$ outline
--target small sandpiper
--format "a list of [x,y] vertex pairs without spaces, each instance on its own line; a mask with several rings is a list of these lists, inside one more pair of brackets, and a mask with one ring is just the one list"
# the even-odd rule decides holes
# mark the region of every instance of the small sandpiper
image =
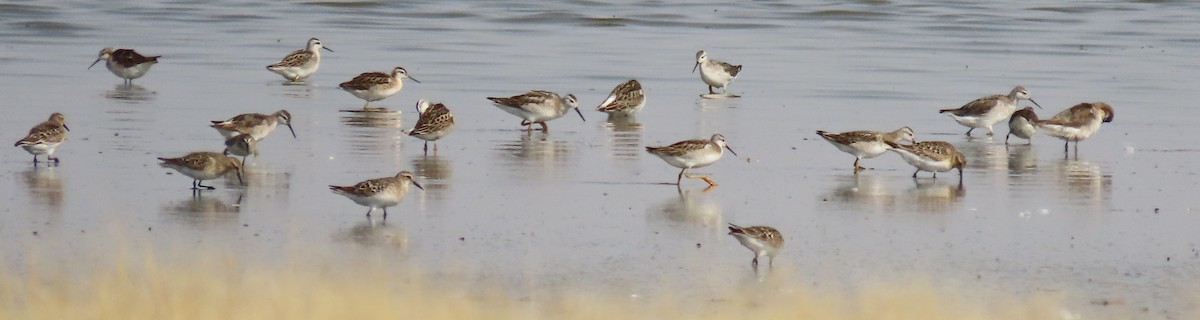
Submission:
[[611,116],[629,116],[642,110],[646,102],[646,98],[640,82],[631,79],[615,87],[607,98],[597,107],[597,111],[608,113]]
[[339,87],[357,97],[366,101],[363,107],[366,111],[370,102],[381,100],[396,94],[403,88],[403,79],[407,78],[419,83],[417,79],[411,77],[403,67],[397,66],[392,71],[390,75],[382,72],[368,72],[360,74],[351,80],[339,84]]
[[713,88],[716,87],[722,88],[723,93],[728,94],[726,90],[728,85],[735,80],[743,67],[740,65],[735,65],[722,61],[709,58],[704,50],[701,50],[696,53],[696,62],[692,71],[694,73],[698,67],[700,71],[701,78],[708,86],[709,94],[715,94]]
[[228,139],[224,142],[226,147],[222,155],[233,155],[242,157],[241,165],[244,169],[245,165],[246,157],[250,155],[258,156],[257,141],[252,135],[243,133]]
[[1067,153],[1070,142],[1075,141],[1075,151],[1078,152],[1078,142],[1089,137],[1098,131],[1102,123],[1107,123],[1114,120],[1114,110],[1109,104],[1102,102],[1084,102],[1067,109],[1055,115],[1050,119],[1038,121],[1037,126],[1043,133],[1065,140],[1064,153]]
[[741,227],[730,223],[728,228],[730,230],[728,234],[734,236],[743,246],[755,253],[755,256],[752,261],[752,266],[757,269],[759,257],[769,257],[769,266],[773,264],[773,258],[783,246],[784,240],[780,232],[773,227],[765,226],[761,226]]
[[321,56],[319,50],[324,49],[333,52],[333,50],[323,46],[322,42],[316,38],[311,38],[308,42],[306,48],[294,51],[289,54],[277,63],[267,66],[266,69],[282,76],[290,82],[298,82],[312,75],[318,70]]
[[1015,86],[1008,95],[995,95],[983,97],[972,101],[957,109],[941,109],[938,113],[948,113],[957,123],[970,128],[966,133],[967,137],[976,128],[984,128],[988,130],[988,137],[993,135],[992,125],[998,122],[1009,118],[1016,110],[1019,100],[1028,100],[1041,108],[1031,97],[1028,91],[1022,86]]
[[60,113],[53,113],[47,120],[37,125],[30,129],[28,135],[15,143],[14,146],[19,146],[34,156],[33,161],[36,167],[38,161],[37,156],[40,154],[47,154],[47,162],[52,161],[57,164],[60,160],[52,155],[57,147],[65,141],[69,129],[66,125],[64,115]]
[[1026,107],[1013,113],[1008,123],[1010,131],[1006,136],[1005,143],[1007,146],[1010,136],[1015,135],[1021,138],[1029,140],[1029,144],[1031,144],[1031,137],[1038,131],[1035,125],[1038,121],[1038,118],[1032,107]]
[[398,205],[404,197],[409,188],[410,183],[418,188],[423,190],[422,186],[415,181],[413,173],[406,171],[401,171],[396,176],[363,181],[351,186],[342,186],[330,185],[329,187],[334,193],[342,195],[360,205],[369,207],[367,218],[376,208],[382,208],[384,212],[383,219],[387,219],[387,207]]
[[960,152],[951,143],[940,141],[928,141],[918,142],[908,145],[903,145],[888,141],[887,143],[891,148],[890,150],[895,152],[901,156],[905,161],[917,168],[912,177],[917,178],[917,173],[921,171],[928,171],[933,172],[933,177],[936,178],[936,173],[949,171],[952,169],[958,169],[961,182],[962,176],[962,171],[966,164],[966,157]]
[[885,141],[896,143],[906,142],[911,143],[915,142],[915,138],[913,130],[908,127],[903,127],[894,131],[885,133],[874,131],[854,131],[839,133],[831,133],[821,130],[816,131],[816,133],[842,151],[854,155],[856,158],[853,165],[855,172],[866,168],[860,166],[859,161],[864,158],[874,158],[886,152],[891,147],[886,144]]
[[161,56],[144,56],[131,49],[114,49],[110,47],[102,49],[99,53],[98,57],[88,69],[90,69],[97,63],[105,60],[107,69],[115,75],[123,79],[126,84],[132,84],[132,80],[144,76],[148,71],[152,65],[156,64]]
[[217,130],[221,135],[227,139],[232,138],[240,134],[250,134],[256,141],[260,141],[268,135],[276,128],[278,124],[285,124],[295,139],[297,137],[291,124],[292,116],[287,110],[280,110],[274,113],[270,114],[249,113],[237,115],[226,120],[212,121],[211,127]]
[[214,152],[193,152],[182,157],[174,158],[157,158],[162,161],[161,166],[173,169],[184,175],[193,179],[192,190],[198,190],[204,188],[214,191],[215,187],[202,185],[202,180],[211,180],[219,178],[232,171],[237,175],[240,183],[244,183],[242,176],[241,163],[238,159]]
[[700,139],[680,141],[665,147],[646,147],[647,152],[657,156],[673,166],[682,169],[677,178],[676,185],[680,185],[682,178],[685,176],[691,179],[702,179],[711,186],[717,186],[715,182],[707,176],[690,174],[690,169],[708,166],[720,159],[724,150],[728,150],[736,156],[737,155],[726,143],[726,138],[719,134],[715,134],[708,140]]
[[583,121],[587,121],[578,109],[578,102],[574,94],[568,94],[564,97],[552,92],[541,90],[534,90],[522,94],[510,97],[487,97],[494,105],[507,112],[523,119],[520,125],[527,126],[527,131],[532,131],[532,124],[541,124],[543,132],[549,131],[546,121],[562,118],[570,109],[574,109]]
[[435,141],[435,156],[437,152],[437,146],[436,141],[449,134],[454,126],[454,118],[451,112],[444,104],[440,103],[432,104],[424,98],[417,102],[417,110],[419,114],[419,118],[413,129],[407,132],[408,135],[421,139],[425,141],[423,149],[427,155],[428,149],[428,142]]

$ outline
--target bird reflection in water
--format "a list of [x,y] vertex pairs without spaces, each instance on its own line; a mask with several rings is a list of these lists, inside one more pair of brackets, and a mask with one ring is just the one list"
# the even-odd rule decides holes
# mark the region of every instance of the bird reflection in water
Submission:
[[1008,168],[1010,174],[1020,174],[1035,173],[1037,168],[1037,163],[1036,152],[1031,145],[1009,145],[1005,147],[1008,151]]
[[29,197],[34,204],[44,206],[53,216],[53,220],[57,220],[61,215],[64,196],[63,184],[58,174],[55,170],[56,168],[48,166],[44,167],[32,166],[25,170],[22,174],[25,184],[25,188],[29,193]]
[[990,143],[990,139],[968,139],[968,141],[954,144],[966,158],[967,162],[966,168],[974,168],[981,169],[988,174],[1003,174],[1003,169],[1008,168],[1008,163],[1009,155],[1005,145],[1001,144],[994,144]]
[[610,114],[603,126],[606,131],[610,131],[609,137],[611,146],[613,147],[612,156],[617,159],[636,159],[644,153],[642,146],[642,124],[638,122],[633,115]]
[[106,92],[105,97],[110,100],[134,102],[139,102],[148,101],[154,99],[156,92],[147,89],[139,85],[133,84],[119,84],[114,87],[114,89]]
[[342,122],[351,127],[347,132],[347,141],[346,145],[350,147],[353,153],[401,155],[405,135],[401,126],[401,112],[346,112],[341,118]]
[[699,226],[708,231],[717,231],[707,233],[712,234],[714,238],[723,235],[724,225],[722,217],[722,208],[717,202],[712,200],[708,192],[716,188],[710,185],[703,189],[691,190],[685,190],[677,189],[677,194],[670,197],[657,206],[648,207],[648,217],[655,221],[671,226]]
[[408,246],[408,239],[406,234],[401,228],[389,226],[386,221],[378,221],[374,219],[368,218],[367,221],[357,224],[350,228],[337,233],[334,236],[335,241],[352,243],[366,247],[374,247],[393,248],[398,249],[403,252],[407,252]]
[[896,203],[896,195],[890,190],[886,188],[885,183],[887,178],[866,173],[860,173],[852,175],[838,175],[839,183],[821,200],[833,200],[829,202],[851,205],[859,210],[865,210],[873,212],[880,212],[891,211]]
[[1085,161],[1071,158],[1073,159],[1061,159],[1055,176],[1060,184],[1065,186],[1069,194],[1063,197],[1069,202],[1091,206],[1094,212],[1099,212],[1108,208],[1108,204],[1112,197],[1112,175],[1104,171],[1102,167]]
[[571,165],[569,158],[571,151],[569,145],[564,141],[551,139],[548,133],[540,132],[531,132],[521,131],[518,135],[518,141],[503,141],[495,142],[494,150],[498,151],[499,160],[496,162],[512,171],[518,178],[555,178],[561,174],[560,170]]
[[220,195],[195,190],[189,199],[177,201],[166,204],[164,211],[170,214],[187,225],[196,226],[225,225],[236,225],[239,219],[238,215],[244,195],[239,192],[232,205],[220,199]]
[[911,207],[914,212],[933,213],[947,212],[954,208],[962,199],[966,195],[966,191],[961,180],[956,181],[930,180],[915,180],[915,186],[906,192],[910,195],[906,197],[913,200]]

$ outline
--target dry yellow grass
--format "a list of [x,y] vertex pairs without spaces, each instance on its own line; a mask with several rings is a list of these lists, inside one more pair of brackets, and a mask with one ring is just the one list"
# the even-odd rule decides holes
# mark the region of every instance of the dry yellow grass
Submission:
[[1043,295],[969,302],[944,288],[917,283],[867,285],[853,293],[831,295],[809,290],[766,285],[744,292],[728,292],[727,296],[695,302],[665,292],[641,298],[593,292],[544,292],[521,298],[497,284],[446,283],[414,270],[398,271],[396,266],[367,265],[344,271],[326,267],[284,266],[245,262],[215,254],[201,254],[169,264],[151,254],[124,254],[101,266],[49,268],[35,268],[36,260],[23,272],[0,271],[0,319],[424,319],[626,319],[859,319],[866,320],[909,319],[1064,319],[1065,314],[1058,296]]

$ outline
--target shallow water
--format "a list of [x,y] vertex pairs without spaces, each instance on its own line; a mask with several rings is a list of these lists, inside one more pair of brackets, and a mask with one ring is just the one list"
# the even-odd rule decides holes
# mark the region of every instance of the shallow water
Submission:
[[[871,281],[917,275],[1004,292],[1073,292],[1072,308],[1107,313],[1095,300],[1123,301],[1122,307],[1170,317],[1193,309],[1200,261],[1194,224],[1197,143],[1182,132],[1199,116],[1194,77],[1200,67],[1200,4],[1182,1],[1058,3],[858,1],[798,5],[786,2],[723,3],[637,2],[305,2],[301,3],[177,1],[157,4],[109,3],[0,4],[0,39],[8,45],[0,58],[4,136],[13,141],[52,112],[65,112],[72,131],[57,167],[32,167],[29,155],[14,147],[0,159],[0,247],[9,268],[24,269],[33,250],[41,264],[64,265],[101,260],[122,243],[155,243],[175,251],[213,249],[264,263],[303,260],[353,267],[357,262],[382,260],[426,270],[465,269],[481,278],[508,282],[517,293],[560,288],[599,288],[629,295],[678,290],[706,297],[761,279],[749,270],[750,254],[722,230],[726,223],[775,225],[785,235],[786,247],[774,268],[790,270],[815,287],[850,292]],[[1042,134],[1030,145],[1003,145],[1003,137],[966,139],[963,128],[935,110],[960,105],[979,96],[1005,93],[1017,83],[1028,87],[1045,117],[1081,101],[1105,101],[1116,107],[1116,118],[1064,160],[1061,142]],[[246,187],[217,180],[218,190],[193,198],[186,178],[157,166],[155,158],[223,147],[208,122],[247,112],[270,113],[281,108],[292,112],[298,140],[277,132],[260,144],[262,156],[250,159]],[[910,166],[891,154],[863,162],[874,169],[855,175],[848,169],[853,159],[814,136],[814,130],[890,129],[912,126],[920,140],[947,140],[958,146],[970,161],[960,186],[953,172],[913,181]],[[687,180],[680,191],[666,184],[679,172],[641,149],[709,135],[722,132],[737,153],[706,169],[721,185],[705,192],[703,182]],[[484,97],[517,94],[533,88],[577,94],[588,121],[570,115],[551,122],[549,134],[520,132],[519,120],[491,106]],[[384,223],[364,218],[365,209],[329,192],[325,186],[393,175],[400,170],[412,170],[427,190],[413,190]],[[420,81],[376,105],[403,111],[399,116],[340,112],[363,104],[336,86],[361,72],[387,70],[399,64]],[[419,97],[444,102],[455,113],[457,128],[428,156],[421,155],[421,141],[401,134],[416,121],[413,105]],[[283,85],[281,78],[262,69],[315,36],[336,52],[324,52],[321,70],[304,85]],[[743,99],[701,100],[706,87],[690,69],[697,49],[746,67],[731,88]],[[164,58],[129,88],[101,67],[85,69],[104,46],[129,47]],[[609,122],[593,109],[615,85],[631,77],[643,82],[650,102],[634,122]]]

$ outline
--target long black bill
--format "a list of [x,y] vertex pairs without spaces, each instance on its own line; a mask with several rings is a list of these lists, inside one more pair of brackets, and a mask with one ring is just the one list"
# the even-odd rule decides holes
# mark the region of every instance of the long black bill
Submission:
[[410,180],[413,185],[422,190],[425,190],[421,185],[414,180]]
[[735,156],[739,156],[727,145],[724,147],[729,151]]
[[1032,99],[1030,99],[1028,100],[1036,105],[1039,109],[1043,109],[1037,102]]
[[410,76],[407,77],[415,82],[420,83],[422,82]]
[[692,69],[692,73],[694,73],[698,67],[700,63],[698,61],[694,66],[693,71]]
[[586,120],[582,114],[582,112],[578,109],[580,108],[574,108],[577,113],[585,123],[586,121]]
[[63,128],[67,130],[68,131],[70,131],[69,127],[66,126],[68,125],[63,124]]
[[286,125],[289,127],[289,131],[290,131],[294,138],[295,139],[297,139],[297,137],[291,124],[290,123]]
[[89,71],[92,67],[95,67],[93,66],[104,59],[97,59],[88,67]]
[[335,51],[327,47],[322,46],[323,49],[331,52],[333,52]]

